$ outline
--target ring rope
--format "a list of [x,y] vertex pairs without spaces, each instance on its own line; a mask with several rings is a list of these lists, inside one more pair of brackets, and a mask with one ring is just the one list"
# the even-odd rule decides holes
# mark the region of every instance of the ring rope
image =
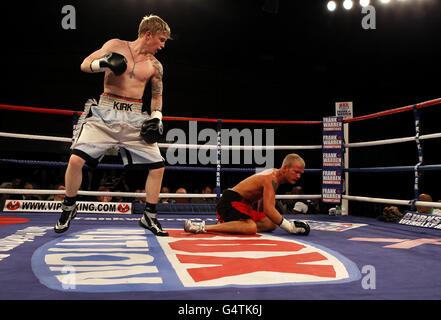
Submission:
[[[420,142],[423,136],[420,136],[419,127],[419,116],[416,109],[422,108],[441,103],[441,98],[413,105],[399,108],[364,116],[345,120],[345,122],[353,122],[402,112],[414,110],[415,116],[415,123],[416,135],[415,137],[411,137],[409,141],[415,141],[418,149],[419,161],[417,165],[413,167],[415,174],[415,189],[416,195],[418,190],[418,182],[419,172],[423,166],[422,165],[422,150]],[[409,201],[393,199],[372,198],[364,197],[358,197],[343,195],[343,199],[359,201],[376,202],[399,204],[412,206],[417,205],[436,207],[441,207],[441,204],[437,203],[416,201],[415,199]],[[393,139],[383,140],[383,145],[385,141],[391,143],[405,142],[406,138],[402,138],[400,139]],[[205,119],[209,122],[213,122],[215,121],[219,123],[220,119]],[[252,122],[251,120],[241,120],[242,123],[247,123]],[[374,143],[378,145],[378,141],[364,143],[365,145]],[[190,148],[190,145],[181,145],[180,147]],[[190,118],[179,119],[187,122]],[[238,147],[240,151],[242,146],[229,146],[232,147]],[[207,148],[210,149],[210,146],[203,145]],[[219,150],[219,146],[213,146]],[[438,134],[431,134],[432,137]],[[71,142],[71,138],[67,141]],[[252,146],[250,150],[254,150]],[[188,195],[184,195],[184,197],[188,197]],[[389,168],[382,168],[387,170]],[[176,145],[173,146],[177,149]],[[350,146],[349,144],[344,146]],[[273,147],[275,151],[277,149]],[[226,150],[232,150],[231,148]],[[219,168],[216,170],[220,171]],[[42,136],[37,136],[41,138]]]
[[388,110],[366,115],[345,119],[342,121],[345,123],[357,122],[359,121],[371,119],[394,114],[400,113],[408,111],[412,111],[415,108],[419,109],[427,107],[436,105],[441,104],[441,98],[431,100],[427,101],[415,104],[416,105],[411,105]]
[[[34,166],[36,165],[54,167],[63,167],[67,166],[67,162],[53,161],[31,160],[7,159],[0,159],[0,163],[11,164],[30,165]],[[166,166],[165,169],[169,171],[185,171],[208,172],[216,172],[217,168],[215,167],[210,167],[176,166]],[[248,172],[253,173],[258,171],[263,168],[230,168],[222,167],[220,171],[229,172]],[[105,164],[101,163],[97,165],[97,169],[123,169],[125,168],[123,164]],[[323,169],[305,169],[305,173],[320,173]]]
[[0,104],[0,109],[14,111],[28,112],[35,113],[54,114],[58,115],[79,116],[84,112],[68,110],[60,109],[53,109],[43,108],[24,106],[8,105],[4,104]]
[[[441,97],[436,99],[430,100],[413,105],[400,107],[362,116],[345,119],[343,121],[344,123],[348,123],[360,121],[399,113],[413,110],[414,106],[418,109],[441,104]],[[29,112],[34,112],[52,114],[75,115],[81,115],[83,112],[69,110],[40,108],[25,106],[18,106],[14,105],[0,104],[0,109],[7,110]],[[226,123],[251,123],[284,124],[322,124],[322,121],[311,121],[265,120],[247,120],[223,119],[222,121]],[[190,121],[211,122],[216,123],[219,119],[203,118],[177,117],[171,116],[164,116],[163,120],[178,121]]]
[[[0,188],[0,194],[23,194],[42,195],[46,195],[65,194],[64,190],[25,189],[20,189]],[[114,196],[132,198],[143,198],[146,196],[145,193],[124,192],[115,192],[93,191],[87,191],[79,190],[78,193],[79,195],[92,196]],[[166,193],[160,193],[159,196],[161,198],[216,198],[218,194],[188,194]],[[321,199],[322,195],[276,195],[276,199]]]
[[[54,114],[75,116],[79,116],[84,112],[80,111],[76,111],[60,109],[39,108],[35,107],[0,104],[0,109],[6,110],[27,112],[36,113]],[[295,124],[306,125],[313,124],[315,125],[322,124],[322,121],[291,120],[255,120],[233,119],[222,119],[222,122],[227,123],[239,123],[262,124],[273,124],[278,125],[291,124]],[[162,120],[171,121],[192,121],[213,123],[217,123],[218,119],[195,117],[184,117],[168,116],[164,116]]]
[[159,148],[183,149],[190,149],[213,150],[217,150],[219,146],[221,150],[243,150],[247,151],[258,150],[305,150],[320,149],[323,147],[320,145],[313,145],[291,146],[255,146],[257,145],[250,146],[232,145],[228,146],[222,145],[221,146],[213,145],[208,145],[186,144],[162,143],[158,143]]
[[412,206],[414,204],[419,206],[430,207],[441,208],[441,203],[439,202],[434,202],[418,201],[408,200],[390,199],[380,198],[364,197],[358,196],[342,195],[342,198],[345,199],[349,200],[362,202],[379,203],[402,205]]
[[0,132],[0,137],[15,138],[23,139],[38,140],[50,141],[65,142],[72,143],[72,138],[60,137],[46,136],[40,135],[20,134],[14,133]]
[[[344,199],[355,201],[377,203],[381,203],[412,206],[413,200],[405,200],[393,199],[377,198],[356,196],[342,195]],[[0,188],[0,194],[23,194],[46,195],[64,194],[65,190],[49,190],[27,189],[16,189]],[[132,198],[144,198],[146,193],[118,192],[85,191],[81,190],[77,192],[79,195],[94,196],[118,196]],[[216,198],[218,194],[187,194],[165,193],[160,193],[159,198]],[[321,199],[322,195],[276,195],[276,199]],[[414,205],[429,207],[441,208],[441,203],[439,202],[416,201]]]
[[[345,147],[362,147],[373,146],[391,144],[408,142],[412,142],[416,140],[416,136],[412,137],[396,138],[381,140],[370,141],[364,142],[358,142],[345,144]],[[441,133],[435,133],[431,134],[428,134],[419,136],[420,141],[421,140],[425,140],[432,139],[441,138]]]
[[[301,146],[222,146],[222,150],[304,150],[321,149],[323,145],[305,145]],[[343,145],[346,147],[362,147],[383,145],[390,144],[409,142],[415,141],[416,137],[412,137],[396,138],[371,141],[350,143]],[[36,135],[23,134],[0,132],[0,137],[19,138],[23,139],[40,140],[64,142],[72,143],[72,138],[59,137]],[[182,144],[158,143],[159,148],[171,148],[182,149],[189,148],[208,149],[217,150],[217,145],[206,145]],[[418,138],[421,140],[425,140],[441,138],[441,133],[430,134],[422,135]]]
[[[356,168],[352,168],[344,169],[344,171],[352,173],[362,173],[367,172],[365,173],[380,172],[396,172],[413,171],[415,170],[415,166],[395,166],[393,167],[376,167]],[[438,165],[421,165],[419,168],[420,171],[434,171],[441,170],[441,164],[436,164]]]
[[[233,145],[229,146],[220,146],[221,150],[287,150],[305,150],[320,149],[323,147],[320,145],[288,146],[246,146]],[[38,135],[20,134],[14,133],[0,132],[0,137],[17,138],[23,139],[52,141],[72,143],[72,139],[63,137],[44,136]],[[186,149],[214,150],[217,150],[218,146],[216,145],[208,145],[186,144],[164,143],[158,143],[159,148]]]

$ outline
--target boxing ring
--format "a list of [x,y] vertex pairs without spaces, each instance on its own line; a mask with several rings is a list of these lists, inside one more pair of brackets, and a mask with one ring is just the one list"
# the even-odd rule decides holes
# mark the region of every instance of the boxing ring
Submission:
[[[412,165],[379,167],[351,168],[347,161],[344,165],[345,176],[369,173],[407,172],[412,175],[411,183],[414,194],[406,199],[351,195],[353,177],[341,196],[348,204],[343,203],[346,215],[331,216],[326,213],[287,215],[287,219],[307,221],[311,227],[311,233],[306,237],[293,236],[278,228],[273,232],[247,236],[211,234],[189,234],[182,231],[185,219],[204,220],[208,223],[215,223],[214,204],[158,207],[158,218],[171,237],[157,237],[137,225],[140,215],[132,208],[132,212],[79,213],[68,231],[60,235],[53,232],[53,226],[60,215],[58,210],[39,211],[31,206],[18,210],[21,204],[16,202],[0,214],[0,300],[235,300],[263,301],[276,300],[385,300],[398,299],[441,300],[441,281],[437,275],[441,264],[441,224],[434,228],[386,222],[353,214],[356,203],[394,204],[412,208],[417,205],[441,208],[441,202],[417,202],[421,173],[441,170],[441,164],[425,164],[422,142],[441,138],[440,132],[421,134],[419,112],[423,109],[441,104],[441,98],[414,105],[344,120],[349,125],[408,112],[413,112],[414,136],[342,143],[345,149],[358,149],[405,143],[415,143],[418,153],[417,161]],[[216,166],[166,166],[166,172],[209,172],[217,185],[214,194],[187,194],[161,193],[160,198],[218,198],[222,189],[232,185],[221,185],[221,175],[251,174],[260,168],[224,167],[219,156],[222,150],[268,150],[301,153],[307,164],[303,180],[322,174],[323,168],[309,168],[307,151],[321,152],[322,144],[270,146],[268,145],[236,146],[222,145],[219,141],[214,145],[168,143],[160,144],[161,149],[205,149],[216,150]],[[222,125],[230,123],[237,125],[308,126],[321,128],[322,121],[278,121],[228,120],[197,118],[164,117],[167,127],[174,121],[196,121],[214,125],[219,134]],[[66,162],[2,157],[0,164],[3,169],[14,166],[66,167]],[[53,143],[70,143],[72,138],[7,132],[0,132],[0,139],[20,139]],[[28,112],[49,113],[71,117],[80,115],[73,111],[0,105],[1,112]],[[63,190],[37,190],[2,188],[0,194],[34,194],[45,195],[64,194]],[[87,196],[110,195],[136,199],[144,196],[139,192],[104,192],[80,190],[79,195]],[[276,199],[322,199],[322,194],[276,195]],[[101,163],[97,168],[121,170],[122,165]],[[179,314],[179,305],[169,312]]]

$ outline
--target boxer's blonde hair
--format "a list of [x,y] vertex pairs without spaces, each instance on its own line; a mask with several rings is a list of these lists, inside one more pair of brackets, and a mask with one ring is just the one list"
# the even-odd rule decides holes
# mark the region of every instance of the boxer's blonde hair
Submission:
[[138,37],[142,37],[145,33],[149,32],[153,34],[154,35],[158,33],[166,33],[169,39],[171,39],[170,34],[171,36],[171,32],[170,28],[166,22],[158,16],[154,15],[147,15],[149,16],[144,16],[139,25],[138,32]]
[[294,163],[299,162],[304,168],[305,166],[305,162],[302,157],[301,158],[298,154],[292,153],[290,154],[288,154],[284,159],[282,164],[282,168],[285,167],[291,167]]

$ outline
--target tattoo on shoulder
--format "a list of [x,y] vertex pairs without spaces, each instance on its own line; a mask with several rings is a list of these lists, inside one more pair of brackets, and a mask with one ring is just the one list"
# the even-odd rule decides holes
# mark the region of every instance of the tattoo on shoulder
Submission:
[[158,79],[153,79],[152,82],[152,95],[155,96],[162,96],[163,88],[162,80]]
[[156,72],[155,77],[159,79],[162,79],[163,75],[163,69],[162,65],[157,59],[153,59],[153,67],[155,68]]
[[161,64],[157,59],[153,58],[152,62],[154,67],[156,71],[155,74],[152,79],[152,95],[155,96],[162,96],[163,88],[162,78],[163,74],[163,69]]
[[272,181],[272,185],[275,192],[276,192],[276,191],[278,187],[277,183],[273,180]]

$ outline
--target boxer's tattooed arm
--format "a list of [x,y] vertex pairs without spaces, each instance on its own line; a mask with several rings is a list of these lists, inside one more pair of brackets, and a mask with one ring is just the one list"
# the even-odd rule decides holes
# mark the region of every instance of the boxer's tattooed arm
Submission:
[[278,186],[276,182],[277,181],[272,180],[272,185],[275,193],[277,190]]
[[163,74],[163,69],[161,63],[157,60],[153,60],[153,65],[155,69],[155,73],[152,79],[152,95],[162,95],[163,86],[162,82]]
[[154,59],[153,60],[153,66],[155,69],[155,73],[152,78],[152,94],[151,111],[162,111],[162,100],[163,84],[162,80],[163,74],[163,68],[161,64],[158,60]]

